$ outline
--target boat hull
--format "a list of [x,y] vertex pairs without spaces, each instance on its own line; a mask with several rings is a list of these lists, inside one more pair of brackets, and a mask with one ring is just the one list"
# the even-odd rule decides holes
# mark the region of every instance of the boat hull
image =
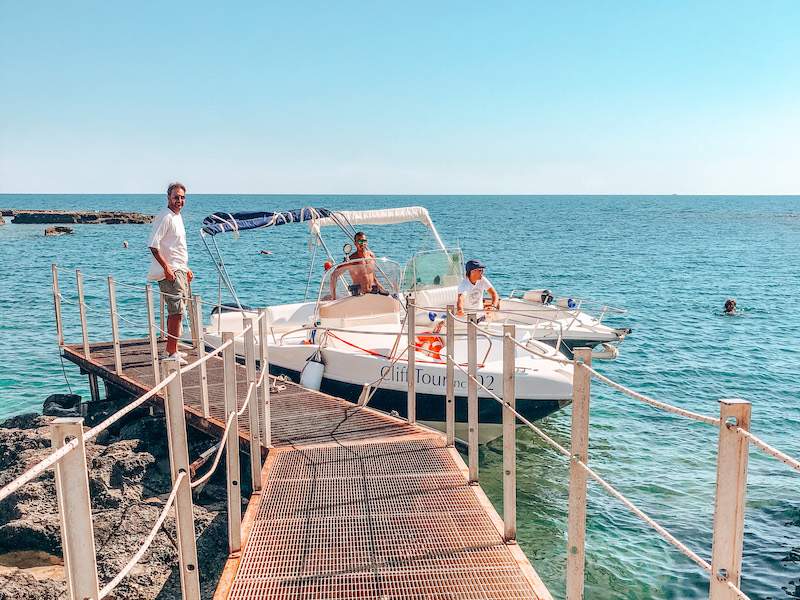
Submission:
[[[417,393],[416,417],[418,421],[441,431],[445,431],[445,397],[439,394]],[[484,443],[502,434],[502,407],[494,398],[478,397],[479,415],[480,442]],[[408,415],[407,392],[402,390],[378,388],[369,402],[369,407],[388,413],[394,413],[406,419]],[[547,400],[517,399],[516,404],[517,410],[531,421],[539,420],[570,404],[570,400]],[[323,377],[320,391],[352,402],[357,403],[364,387],[355,384],[341,381],[327,377]],[[466,426],[468,419],[467,397],[455,395],[455,408],[456,436],[463,441],[466,441]],[[284,375],[299,383],[300,372],[270,363],[270,373],[274,375]]]

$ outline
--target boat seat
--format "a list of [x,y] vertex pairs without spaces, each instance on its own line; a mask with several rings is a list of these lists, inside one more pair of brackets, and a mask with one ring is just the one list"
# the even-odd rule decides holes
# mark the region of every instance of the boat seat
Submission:
[[[426,289],[415,292],[415,305],[422,307],[436,307],[440,312],[444,312],[448,304],[456,305],[457,297],[457,286],[446,286]],[[426,308],[417,309],[417,323],[423,323],[429,320],[428,314],[430,311]]]
[[377,294],[366,294],[358,296],[349,297],[333,301],[320,305],[319,310],[320,321],[322,326],[348,328],[354,326],[380,324],[396,325],[400,323],[401,304],[394,297]]

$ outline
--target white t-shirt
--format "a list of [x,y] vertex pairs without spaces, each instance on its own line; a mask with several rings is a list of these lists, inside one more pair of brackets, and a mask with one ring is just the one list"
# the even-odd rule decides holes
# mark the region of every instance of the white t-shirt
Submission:
[[483,310],[483,300],[484,292],[494,287],[485,275],[473,285],[466,276],[459,284],[457,292],[459,295],[464,294],[465,296],[463,307],[464,311],[471,310]]
[[[167,207],[158,214],[154,221],[148,244],[148,248],[157,248],[164,259],[173,270],[188,271],[188,254],[184,224],[181,214],[176,214]],[[166,277],[163,269],[153,256],[148,275],[148,280],[161,280]]]

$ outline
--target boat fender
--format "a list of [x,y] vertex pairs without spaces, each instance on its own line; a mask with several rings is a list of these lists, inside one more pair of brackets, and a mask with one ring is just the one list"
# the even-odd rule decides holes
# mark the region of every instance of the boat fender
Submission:
[[325,367],[321,353],[318,349],[316,352],[308,357],[300,375],[300,385],[308,389],[317,391],[320,389]]

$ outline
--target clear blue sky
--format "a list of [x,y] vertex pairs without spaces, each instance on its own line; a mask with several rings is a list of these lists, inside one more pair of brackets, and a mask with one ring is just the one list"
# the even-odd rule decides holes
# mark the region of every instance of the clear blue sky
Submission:
[[307,3],[27,2],[0,0],[0,192],[157,192],[172,178],[185,181],[193,193],[643,193],[800,194],[800,1],[660,2],[333,2]]

